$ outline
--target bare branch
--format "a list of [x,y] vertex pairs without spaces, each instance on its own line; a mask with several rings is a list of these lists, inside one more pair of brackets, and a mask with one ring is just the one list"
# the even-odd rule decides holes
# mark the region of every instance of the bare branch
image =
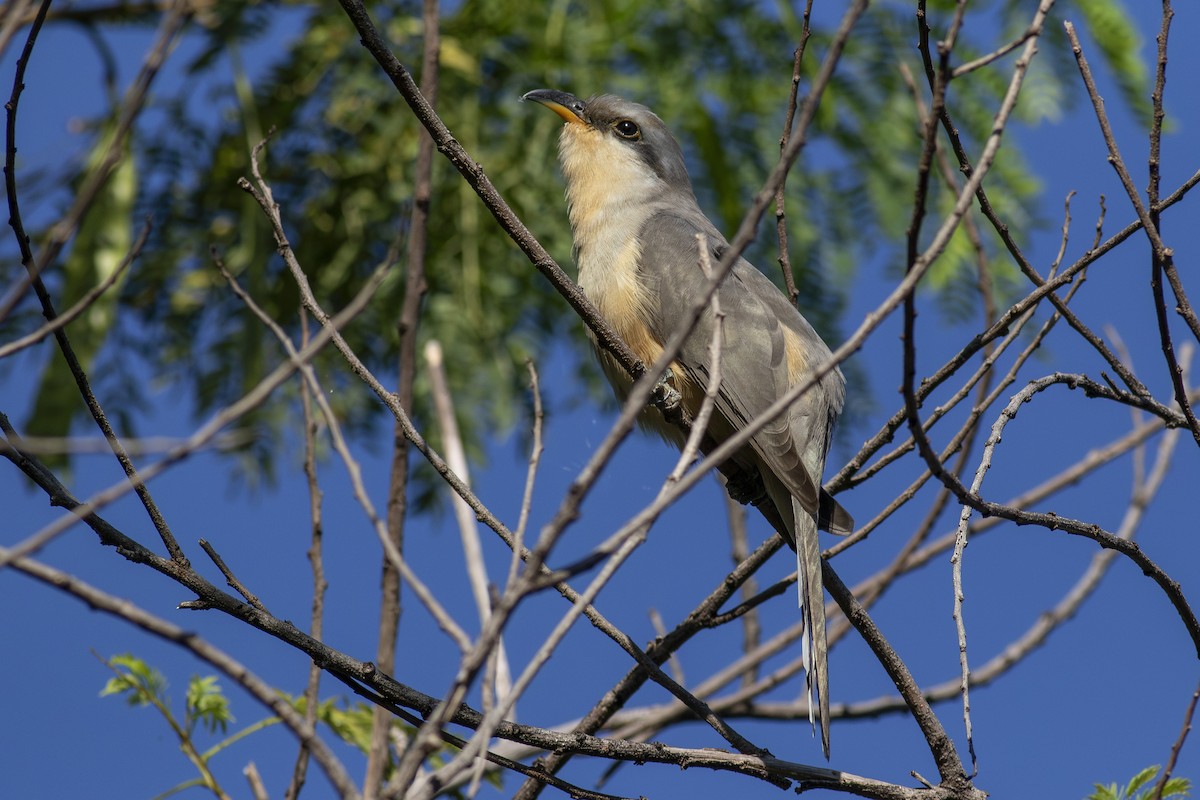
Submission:
[[[427,135],[419,135],[416,161],[414,167],[413,203],[409,222],[410,232],[406,257],[404,295],[398,321],[399,332],[397,402],[404,408],[413,408],[417,353],[417,341],[422,302],[427,286],[425,274],[429,219],[433,196],[432,186],[433,140]],[[409,509],[409,443],[403,422],[397,418],[393,426],[392,458],[387,505],[387,534],[396,552],[403,552],[406,519]],[[376,659],[381,669],[389,673],[394,671],[401,606],[400,575],[390,559],[383,559],[380,601],[380,617]],[[441,38],[438,0],[424,0],[422,4],[422,50],[421,73],[422,89],[432,108],[436,106],[439,87]],[[387,749],[392,721],[384,708],[374,710],[364,789],[367,800],[374,799],[389,760]]]
[[[801,66],[806,46],[811,35],[810,22],[813,0],[807,0],[802,15],[802,23],[799,44],[795,47],[790,87],[783,131],[780,140],[781,156],[786,150],[791,134],[797,108],[798,93],[801,76]],[[799,298],[789,254],[785,198],[786,175],[776,188],[775,203],[776,229],[779,252],[778,262],[781,269],[786,293],[793,304],[797,304]]]
[[236,591],[258,610],[264,613],[269,613],[258,597],[247,589],[240,580],[236,577],[210,543],[203,538],[197,542],[225,577],[228,585]]
[[147,219],[129,251],[117,266],[69,308],[31,333],[0,346],[0,359],[6,358],[43,340],[74,320],[90,307],[121,278],[125,271],[140,254],[151,229],[150,219]]
[[[316,461],[316,438],[318,427],[313,412],[309,383],[301,382],[301,402],[303,415],[305,449],[304,470],[309,496],[309,510],[311,522],[311,539],[307,554],[313,579],[310,632],[314,639],[321,641],[324,629],[324,603],[328,582],[325,577],[323,551],[322,493],[317,480]],[[310,665],[308,682],[304,694],[306,723],[312,726],[316,725],[321,670],[315,662]],[[284,795],[285,800],[296,800],[306,780],[309,752],[302,742],[293,770],[292,776]],[[309,326],[307,313],[300,308],[301,347],[309,343]]]
[[269,796],[263,783],[260,775],[255,764],[251,761],[243,769],[243,773],[246,778],[251,790],[254,800],[269,800]]
[[[361,466],[353,456],[342,432],[337,418],[320,388],[315,372],[300,351],[296,349],[282,329],[262,310],[229,273],[223,271],[224,276],[236,294],[265,326],[272,332],[286,351],[290,361],[308,384],[313,396],[326,421],[335,448],[342,460],[350,480],[353,493],[368,519],[389,562],[411,584],[413,591],[440,627],[463,652],[470,647],[469,637],[446,610],[422,580],[412,571],[388,535],[383,521],[377,512],[364,485]],[[260,182],[268,198],[270,189]],[[384,261],[385,268],[391,262],[390,258]]]
[[[38,484],[45,486],[57,484],[55,489],[47,491],[53,503],[68,508],[72,513],[46,526],[9,550],[9,555],[0,555],[0,568],[4,567],[11,557],[31,555],[83,518],[86,522],[93,513],[136,489],[210,443],[226,426],[261,405],[275,389],[290,377],[296,368],[296,363],[305,363],[333,337],[337,330],[357,314],[382,281],[383,271],[377,271],[345,308],[332,318],[327,318],[328,323],[309,345],[297,352],[297,361],[280,364],[240,399],[218,411],[181,443],[173,447],[158,461],[139,472],[136,484],[125,479],[94,494],[85,502],[65,499],[68,495],[60,483],[46,472]],[[8,442],[0,442],[0,453],[14,462],[28,474],[46,471],[20,447],[19,438],[4,415],[0,414],[0,427],[8,438]],[[185,558],[180,566],[183,570],[191,569]]]
[[[1072,23],[1066,20],[1064,26],[1099,123],[1109,154],[1108,160],[1117,173],[1152,245],[1152,286],[1163,353],[1177,402],[1182,410],[1194,439],[1200,446],[1200,424],[1188,401],[1167,321],[1161,278],[1163,272],[1174,274],[1173,251],[1164,244],[1159,233],[1157,214],[1153,217],[1137,191],[1120,155],[1107,115]],[[1165,81],[1165,47],[1170,14],[1164,13],[1164,26],[1159,38],[1160,58],[1155,94],[1155,126],[1151,131],[1152,157],[1151,177],[1152,207],[1158,193],[1157,144],[1161,129],[1162,114],[1161,95]],[[1180,313],[1191,328],[1193,334],[1200,342],[1200,320],[1192,310],[1182,287],[1177,278],[1172,283]]]
[[[1030,524],[1092,539],[1103,547],[1116,550],[1129,558],[1162,589],[1178,613],[1195,647],[1200,655],[1200,623],[1182,591],[1181,587],[1135,545],[1103,529],[1099,526],[1051,513],[1028,512],[988,501],[963,486],[956,477],[943,470],[936,476],[950,487],[961,502],[969,505],[986,516],[998,516],[1022,525]],[[1031,382],[1015,396],[998,418],[992,437],[998,441],[998,436],[1007,422],[1015,417],[1019,408],[1037,393],[1055,385],[1064,385],[1072,389],[1081,388],[1091,396],[1113,396],[1111,390],[1101,386],[1081,375],[1055,373]]]
[[520,554],[524,547],[523,543],[533,503],[533,492],[539,465],[543,450],[542,436],[544,417],[538,372],[532,361],[526,363],[530,379],[530,388],[533,404],[532,442],[518,522],[514,532],[512,547],[513,553],[505,586],[512,584],[517,578],[517,574],[520,563]]
[[[435,411],[445,448],[448,465],[469,485],[470,480],[465,453],[459,434],[452,400],[446,380],[440,344],[434,339],[425,344],[424,352],[428,370]],[[466,572],[481,623],[485,621],[491,612],[488,577],[474,515],[461,497],[454,495],[452,501],[463,547]],[[497,672],[494,688],[496,694],[502,696],[511,692],[512,679],[502,638],[496,644]],[[488,686],[485,695],[492,690]]]
[[0,554],[18,570],[48,585],[77,597],[93,608],[125,620],[153,635],[181,646],[222,672],[272,712],[305,744],[341,797],[347,800],[357,800],[359,795],[342,764],[316,733],[313,726],[297,713],[280,693],[227,654],[198,636],[147,612],[128,601],[116,598],[58,570],[28,558],[13,556],[12,551],[0,547]]
[[[21,260],[47,320],[52,322],[57,316],[53,303],[40,275],[57,256],[75,231],[118,163],[124,158],[123,148],[135,119],[142,109],[151,83],[174,44],[184,22],[181,3],[176,3],[162,21],[156,39],[137,77],[127,92],[106,151],[75,194],[73,203],[66,215],[52,228],[49,241],[35,261],[22,220],[18,199],[15,169],[17,113],[26,69],[50,2],[45,0],[31,29],[15,73],[13,92],[6,106],[6,151],[4,168],[9,217],[21,254]],[[145,485],[110,424],[71,345],[63,326],[52,331],[85,404],[137,494],[163,543],[174,560],[186,565],[187,559]],[[0,313],[3,320],[23,295],[24,288],[14,292]]]
[[[1011,324],[1046,297],[1068,283],[1106,254],[1141,229],[1141,221],[1135,220],[1101,244],[1096,244],[1083,256],[1053,278],[1035,282],[1036,288],[1002,314],[992,327],[974,337],[937,371],[923,380],[917,391],[918,399],[922,401],[990,341],[1008,333]],[[856,483],[855,477],[869,459],[891,440],[897,430],[907,422],[906,412],[902,406],[860,449],[841,470],[825,484],[828,491],[836,493]],[[1005,241],[1007,249],[1018,258],[1018,263],[1028,266],[1005,226],[999,219],[981,190],[981,208]],[[1200,181],[1200,169],[1161,202],[1160,211],[1181,201]],[[1146,396],[1141,407],[1169,422],[1179,415]],[[962,168],[970,172],[970,164],[960,142],[954,146]],[[943,127],[955,132],[953,123],[943,119]],[[956,142],[956,133],[951,133],[952,144]],[[1100,234],[1100,222],[1097,223],[1097,239]]]
[[[1094,554],[1088,566],[1078,580],[1054,607],[1040,614],[1026,632],[1012,641],[997,655],[971,672],[969,685],[978,688],[993,682],[1043,644],[1056,629],[1076,614],[1086,599],[1092,595],[1116,558],[1116,551],[1101,549]],[[1134,488],[1129,504],[1116,535],[1120,539],[1131,542],[1138,530],[1146,512],[1166,476],[1178,437],[1178,431],[1173,430],[1166,433],[1159,447],[1154,468],[1146,480]],[[839,708],[838,712],[850,717],[873,717],[884,713],[907,712],[908,706],[902,699],[893,697],[860,702]],[[944,701],[961,694],[961,678],[955,678],[925,689],[925,696],[932,702]],[[766,714],[767,709],[757,706],[754,711]],[[915,559],[924,564],[925,559]],[[1136,428],[1130,435],[1138,433]]]
[[1197,706],[1197,702],[1200,698],[1200,685],[1193,693],[1186,709],[1182,728],[1171,748],[1170,755],[1158,779],[1148,800],[1161,800],[1168,780],[1173,772],[1183,745],[1192,727],[1192,720]]

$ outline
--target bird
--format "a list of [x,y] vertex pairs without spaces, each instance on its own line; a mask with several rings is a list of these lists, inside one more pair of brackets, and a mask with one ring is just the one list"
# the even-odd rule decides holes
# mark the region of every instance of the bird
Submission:
[[[713,265],[730,246],[697,202],[681,148],[663,121],[646,106],[606,93],[582,99],[561,90],[537,89],[522,96],[554,111],[564,121],[558,144],[579,286],[600,314],[643,363],[652,364],[706,290],[697,241],[703,242]],[[746,474],[758,475],[783,524],[782,534],[797,555],[798,591],[804,626],[802,645],[810,723],[820,729],[823,754],[829,760],[829,693],[824,598],[818,528],[842,535],[853,530],[853,518],[820,485],[833,430],[845,401],[845,379],[836,366],[731,457]],[[792,387],[806,381],[833,358],[829,347],[775,284],[744,258],[737,259],[717,290],[724,326],[720,362],[721,376],[707,433],[717,445],[763,412]],[[716,319],[706,310],[662,378],[693,418],[703,401],[713,365],[709,348]],[[612,355],[596,347],[602,369],[619,399],[625,400],[633,382]],[[682,448],[683,434],[651,405],[640,415],[643,425]]]

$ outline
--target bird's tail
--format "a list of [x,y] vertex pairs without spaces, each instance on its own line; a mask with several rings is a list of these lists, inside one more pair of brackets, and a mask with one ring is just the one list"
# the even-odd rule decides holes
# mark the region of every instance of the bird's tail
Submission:
[[793,499],[797,561],[799,599],[805,629],[802,644],[806,673],[810,724],[819,725],[824,756],[828,761],[830,751],[827,646],[824,596],[820,550],[815,519],[803,509],[797,500]]
[[837,535],[845,535],[851,533],[854,528],[854,521],[850,514],[830,495],[822,487],[819,497],[817,520],[817,525],[820,530],[824,530]]

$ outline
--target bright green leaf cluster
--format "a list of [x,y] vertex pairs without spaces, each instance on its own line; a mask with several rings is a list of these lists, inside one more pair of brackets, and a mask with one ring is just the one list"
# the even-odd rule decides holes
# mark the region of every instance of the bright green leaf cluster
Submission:
[[230,722],[234,721],[227,696],[223,693],[216,676],[192,676],[187,685],[183,719],[179,723],[170,708],[170,699],[167,694],[167,681],[160,672],[132,654],[121,654],[108,659],[105,664],[116,673],[102,689],[100,696],[121,695],[133,707],[151,705],[158,709],[181,736],[191,737],[198,723],[209,733],[225,732]]
[[100,694],[101,697],[116,695],[124,696],[130,706],[136,707],[166,702],[166,679],[160,672],[131,654],[115,655],[105,662],[116,674],[108,680]]
[[233,720],[228,699],[222,692],[215,676],[193,677],[188,684],[186,699],[187,719],[191,722],[200,721],[209,733],[226,732],[229,722]]
[[[1126,786],[1119,787],[1115,783],[1107,785],[1096,784],[1093,792],[1087,796],[1086,800],[1148,800],[1152,795],[1160,768],[1157,764],[1144,769],[1135,775]],[[1160,800],[1184,800],[1190,796],[1191,784],[1187,778],[1173,777],[1166,781]]]
[[[224,693],[216,676],[193,676],[188,683],[182,720],[172,711],[165,675],[133,654],[122,654],[103,661],[115,674],[106,683],[99,696],[122,696],[133,707],[151,706],[159,712],[178,740],[180,749],[198,773],[198,777],[184,781],[160,796],[165,796],[192,787],[205,787],[219,797],[224,796],[210,768],[210,760],[232,745],[264,728],[279,724],[279,717],[267,717],[225,737],[202,751],[195,737],[198,724],[209,734],[226,734],[229,723],[234,721],[229,698]],[[361,702],[350,703],[332,698],[319,702],[315,718],[336,737],[366,754],[369,750],[374,707]],[[447,746],[430,755],[430,765],[436,767],[446,763],[457,751]],[[395,719],[393,726],[396,736],[404,741],[415,732],[413,728]],[[306,712],[307,702],[303,696],[284,696],[301,715]],[[396,766],[395,747],[388,749],[389,762],[384,775],[385,781]],[[494,769],[485,776],[490,783],[499,786],[500,776]]]

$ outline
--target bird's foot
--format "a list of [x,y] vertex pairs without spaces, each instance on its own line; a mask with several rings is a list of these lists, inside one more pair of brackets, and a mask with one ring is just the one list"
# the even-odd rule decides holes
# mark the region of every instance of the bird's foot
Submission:
[[732,476],[726,475],[725,489],[732,500],[744,505],[755,505],[768,497],[765,488],[760,476],[756,470],[743,470]]
[[682,402],[682,395],[672,386],[673,378],[672,374],[668,369],[660,378],[653,388],[651,396],[651,403],[664,412],[674,412],[678,410]]

